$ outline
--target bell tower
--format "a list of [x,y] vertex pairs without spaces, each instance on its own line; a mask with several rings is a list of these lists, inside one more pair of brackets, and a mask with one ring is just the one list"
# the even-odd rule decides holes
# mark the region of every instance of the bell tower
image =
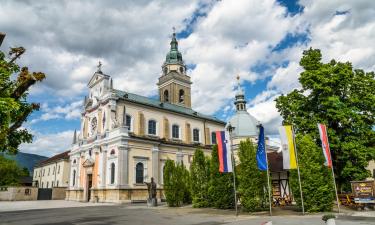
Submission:
[[175,31],[174,30],[170,44],[170,51],[166,54],[166,59],[162,66],[162,74],[159,78],[158,86],[159,92],[159,98],[161,102],[165,102],[189,108],[191,108],[191,84],[190,77],[186,73],[186,66],[183,61],[182,55],[178,50],[178,44]]

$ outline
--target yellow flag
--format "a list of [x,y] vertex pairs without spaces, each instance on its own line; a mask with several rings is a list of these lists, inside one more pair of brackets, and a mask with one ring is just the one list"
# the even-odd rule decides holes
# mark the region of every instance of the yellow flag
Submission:
[[279,130],[281,141],[282,146],[283,162],[283,168],[286,169],[296,169],[297,167],[295,151],[295,145],[293,136],[292,126],[282,126],[278,128],[280,129]]

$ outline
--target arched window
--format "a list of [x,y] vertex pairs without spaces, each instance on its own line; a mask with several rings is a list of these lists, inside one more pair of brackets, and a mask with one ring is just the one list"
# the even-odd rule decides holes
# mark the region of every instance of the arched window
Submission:
[[211,135],[211,141],[213,145],[216,144],[217,144],[216,136],[216,132],[212,132]]
[[110,153],[110,155],[115,155],[115,150],[113,148]]
[[179,126],[177,125],[173,125],[172,128],[172,138],[176,138],[179,139],[180,138],[179,131]]
[[169,94],[168,90],[165,90],[164,93],[164,100],[165,102],[169,102]]
[[59,185],[59,180],[57,180],[56,183],[56,187],[60,186]]
[[115,164],[113,163],[111,163],[111,172],[110,183],[113,184],[114,184],[115,176]]
[[72,186],[75,186],[76,174],[76,170],[73,170],[73,175]]
[[184,90],[182,89],[180,89],[179,94],[179,103],[183,103],[184,101]]
[[199,129],[193,129],[193,141],[195,142],[199,142]]
[[184,68],[182,67],[179,68],[180,70],[181,75],[184,71]]
[[168,68],[166,66],[164,69],[164,74],[167,74],[168,72]]
[[141,184],[142,183],[143,185],[144,179],[144,166],[142,162],[138,162],[136,165],[136,182],[137,184]]
[[154,120],[149,120],[148,123],[148,134],[152,135],[156,135],[156,121]]
[[125,119],[124,123],[126,127],[127,125],[129,131],[130,129],[131,131],[131,127],[132,123],[131,125],[132,119],[132,117],[130,115],[126,114],[124,119]]

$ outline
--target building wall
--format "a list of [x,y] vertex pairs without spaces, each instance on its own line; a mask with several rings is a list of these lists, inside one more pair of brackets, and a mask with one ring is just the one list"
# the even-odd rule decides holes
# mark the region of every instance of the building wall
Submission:
[[39,166],[34,168],[33,181],[34,185],[37,181],[38,183],[38,187],[42,188],[63,187],[67,187],[68,185],[69,173],[70,169],[70,165],[68,160],[61,160],[56,162],[52,162],[48,164]]
[[375,162],[374,160],[370,160],[372,161],[369,161],[369,163],[366,169],[370,171],[371,173],[372,178],[375,178]]

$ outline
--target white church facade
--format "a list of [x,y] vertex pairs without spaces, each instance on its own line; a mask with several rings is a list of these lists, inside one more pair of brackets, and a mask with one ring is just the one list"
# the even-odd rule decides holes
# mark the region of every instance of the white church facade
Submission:
[[163,168],[166,160],[171,159],[182,163],[189,168],[195,149],[200,148],[210,155],[211,145],[216,143],[214,132],[225,129],[225,122],[214,117],[205,115],[195,111],[191,107],[191,83],[190,78],[186,73],[186,67],[178,50],[178,44],[174,33],[170,50],[162,67],[162,74],[158,81],[159,99],[150,98],[119,90],[113,88],[111,77],[103,73],[100,67],[88,83],[89,91],[89,96],[85,98],[80,131],[74,135],[73,145],[70,150],[70,178],[66,196],[66,200],[101,202],[123,202],[145,200],[147,195],[147,189],[144,182],[150,182],[150,178],[153,177],[158,187],[158,198],[163,198]]

